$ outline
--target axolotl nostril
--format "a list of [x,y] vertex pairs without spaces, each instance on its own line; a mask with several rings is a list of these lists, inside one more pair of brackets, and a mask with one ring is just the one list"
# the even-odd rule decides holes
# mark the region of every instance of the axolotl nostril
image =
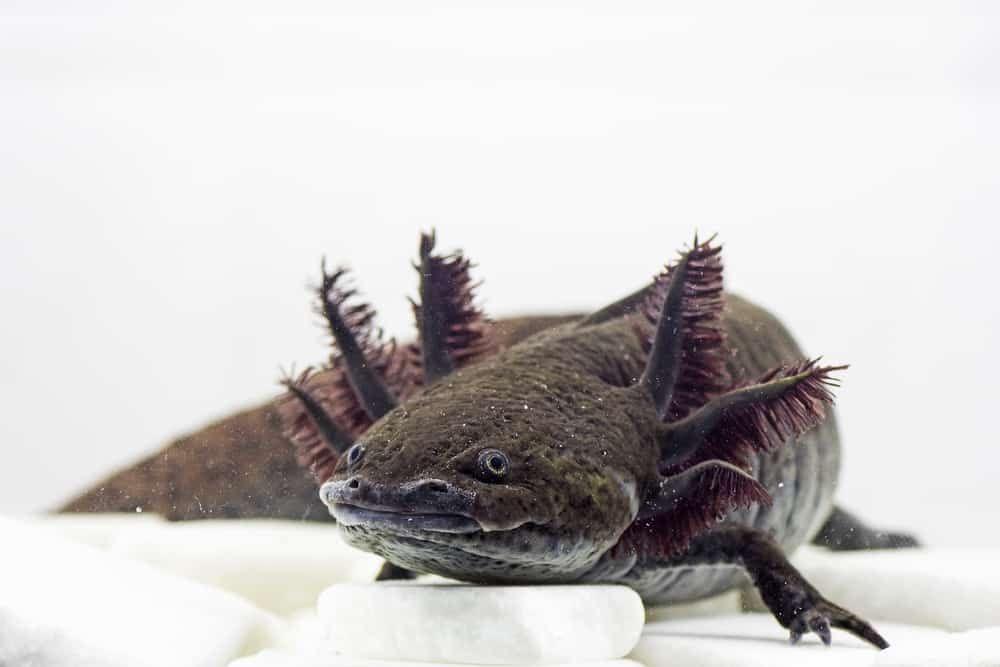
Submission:
[[334,353],[321,383],[308,373],[284,380],[292,398],[282,407],[289,437],[321,485],[320,493],[348,543],[384,557],[387,577],[427,572],[472,582],[515,584],[602,582],[629,585],[651,604],[692,600],[739,586],[747,573],[774,615],[794,639],[813,631],[829,644],[831,627],[842,628],[881,648],[888,644],[869,624],[827,600],[787,561],[786,554],[815,535],[831,513],[839,465],[839,443],[828,409],[837,368],[804,359],[786,330],[761,308],[722,292],[721,248],[712,241],[696,241],[646,287],[578,321],[543,332],[507,349],[496,349],[488,321],[474,303],[468,261],[461,254],[437,255],[433,235],[424,235],[420,247],[420,303],[414,303],[419,343],[405,346],[382,340],[368,306],[358,303],[341,270],[323,274],[318,306],[334,339]]

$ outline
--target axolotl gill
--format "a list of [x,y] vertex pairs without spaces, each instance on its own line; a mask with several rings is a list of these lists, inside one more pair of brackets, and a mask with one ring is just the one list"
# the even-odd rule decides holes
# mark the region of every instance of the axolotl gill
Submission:
[[806,359],[784,327],[762,308],[723,292],[721,248],[714,240],[695,241],[644,288],[584,318],[542,332],[506,349],[497,349],[488,320],[475,303],[469,261],[461,254],[437,255],[432,233],[420,242],[420,302],[412,302],[419,336],[410,346],[384,340],[374,324],[374,310],[359,301],[344,270],[324,271],[317,306],[333,338],[333,354],[323,375],[307,372],[283,380],[289,392],[281,411],[299,460],[318,480],[321,496],[347,542],[387,560],[381,579],[430,573],[465,581],[496,584],[609,583],[629,585],[650,605],[698,599],[744,585],[747,574],[767,607],[795,641],[811,631],[830,644],[832,627],[845,630],[882,649],[889,645],[870,624],[824,598],[786,559],[789,553],[824,530],[857,533],[869,530],[832,506],[841,453],[830,406],[837,368]]

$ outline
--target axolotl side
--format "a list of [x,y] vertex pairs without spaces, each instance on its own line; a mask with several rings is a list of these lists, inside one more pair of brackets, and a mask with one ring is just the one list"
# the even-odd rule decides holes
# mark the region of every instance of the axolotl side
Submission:
[[386,578],[427,572],[466,581],[498,584],[613,583],[631,586],[650,604],[693,600],[742,585],[748,574],[769,609],[794,640],[813,631],[829,644],[831,627],[841,628],[883,649],[888,644],[868,623],[824,598],[787,560],[787,554],[816,535],[832,512],[840,458],[837,429],[828,408],[837,368],[806,360],[784,327],[761,308],[723,292],[720,246],[697,240],[646,287],[581,320],[550,329],[504,351],[491,346],[488,322],[473,304],[468,261],[460,255],[435,255],[433,236],[422,237],[420,255],[420,303],[413,303],[420,337],[411,347],[383,343],[372,325],[373,312],[344,287],[344,272],[324,273],[318,303],[335,343],[330,365],[334,381],[312,382],[310,373],[286,380],[290,398],[283,408],[289,436],[321,485],[320,492],[347,543],[384,557]]

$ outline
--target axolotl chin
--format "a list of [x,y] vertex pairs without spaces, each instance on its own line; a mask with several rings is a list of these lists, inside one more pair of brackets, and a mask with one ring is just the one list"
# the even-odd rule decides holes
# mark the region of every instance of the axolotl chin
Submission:
[[384,579],[428,572],[464,581],[500,584],[611,583],[632,586],[650,605],[692,600],[741,586],[748,575],[776,619],[797,639],[813,631],[829,644],[831,627],[841,628],[883,649],[888,644],[868,623],[824,598],[788,561],[786,555],[815,536],[832,512],[839,465],[839,442],[829,406],[836,368],[805,359],[783,325],[761,308],[722,291],[721,248],[712,241],[696,241],[644,288],[580,320],[545,331],[507,349],[496,349],[488,321],[474,303],[469,261],[460,254],[437,255],[433,235],[423,235],[420,248],[420,303],[413,303],[419,342],[406,347],[382,340],[368,305],[357,303],[342,271],[324,272],[317,305],[334,339],[333,381],[313,382],[310,372],[285,380],[290,397],[283,409],[289,437],[321,485],[320,492],[346,542],[385,558]]

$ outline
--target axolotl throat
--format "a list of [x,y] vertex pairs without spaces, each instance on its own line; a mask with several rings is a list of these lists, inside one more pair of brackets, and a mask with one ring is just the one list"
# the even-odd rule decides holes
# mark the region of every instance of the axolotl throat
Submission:
[[837,368],[806,360],[778,321],[751,303],[723,293],[721,248],[712,241],[696,241],[646,287],[582,319],[536,335],[508,349],[496,348],[488,321],[474,303],[469,261],[460,254],[437,255],[433,235],[424,235],[420,247],[420,303],[414,303],[419,342],[405,346],[381,339],[371,308],[357,302],[343,270],[323,274],[318,305],[335,342],[328,373],[285,379],[290,396],[281,409],[300,460],[317,478],[322,496],[346,542],[385,558],[389,574],[430,573],[472,582],[512,584],[599,582],[630,585],[650,604],[695,599],[741,585],[747,573],[778,621],[796,638],[813,631],[828,643],[831,627],[840,627],[882,648],[888,644],[869,624],[823,598],[787,560],[786,554],[814,536],[831,511],[839,464],[839,443],[828,408]]

